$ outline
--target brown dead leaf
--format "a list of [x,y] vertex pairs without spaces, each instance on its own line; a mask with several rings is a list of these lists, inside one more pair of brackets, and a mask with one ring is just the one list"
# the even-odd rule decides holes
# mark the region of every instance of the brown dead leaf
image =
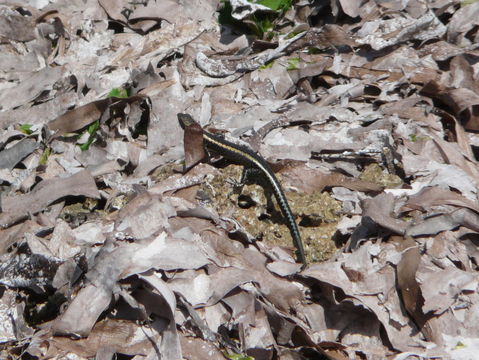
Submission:
[[401,211],[405,211],[408,209],[421,209],[426,210],[433,206],[439,206],[447,204],[459,207],[465,207],[479,213],[479,206],[474,202],[460,195],[455,192],[437,187],[426,187],[419,192],[409,197],[407,201],[403,206]]
[[188,170],[206,157],[206,153],[204,148],[203,139],[203,131],[200,125],[192,119],[190,115],[186,114],[178,114],[178,119],[181,125],[184,130],[184,138],[185,160],[185,170]]
[[412,238],[408,237],[403,239],[396,237],[399,241],[399,249],[402,254],[401,260],[397,265],[397,278],[399,290],[407,312],[413,317],[418,327],[429,341],[431,338],[432,334],[430,334],[426,325],[427,318],[423,312],[422,308],[424,301],[419,284],[416,279],[416,274],[420,260],[420,249]]
[[475,74],[474,69],[467,59],[467,57],[463,55],[457,55],[451,60],[450,65],[450,69],[449,74],[451,78],[450,80],[450,86],[457,88],[463,88],[468,89],[474,92],[474,93],[479,94],[479,86],[475,80],[474,82]]
[[438,269],[434,272],[424,272],[418,275],[418,277],[421,282],[421,289],[426,295],[424,304],[423,305],[423,312],[432,312],[437,314],[446,311],[454,303],[457,296],[463,292],[474,292],[477,285],[477,278],[472,275],[472,274],[454,267],[449,267],[445,269]]
[[111,97],[86,104],[72,110],[70,110],[48,123],[48,127],[54,132],[53,138],[55,138],[70,133],[74,132],[85,127],[95,121],[100,119],[102,115],[106,110],[107,108],[111,107],[117,111],[122,108],[133,103],[139,102],[144,99],[144,95],[134,95],[127,98],[119,98]]
[[35,233],[40,231],[44,228],[41,225],[34,221],[30,220],[27,220],[23,222],[12,226],[5,229],[0,229],[0,254],[3,255],[7,250],[11,246],[17,242],[22,240],[25,233]]
[[418,97],[413,97],[393,102],[386,103],[381,106],[381,112],[386,115],[394,115],[396,114],[402,118],[425,122],[426,123],[431,123],[428,120],[429,113],[428,115],[424,110],[425,103],[429,105],[430,101],[426,98]]
[[51,68],[47,67],[32,74],[29,77],[23,80],[16,86],[5,89],[0,93],[0,107],[3,111],[12,109],[33,101],[45,91],[51,91],[55,83],[62,78],[64,69],[61,67],[55,67]]
[[2,9],[2,16],[0,16],[0,37],[2,40],[10,40],[22,42],[30,41],[35,39],[35,20],[33,16],[26,16],[16,9],[5,6]]
[[343,175],[339,173],[333,173],[327,174],[317,169],[313,169],[302,163],[285,167],[280,171],[282,178],[287,183],[301,191],[307,193],[311,193],[324,190],[325,188],[332,187],[344,187],[355,191],[368,192],[380,192],[382,188],[381,186],[368,182]]
[[169,283],[170,287],[176,292],[182,294],[189,303],[194,306],[203,305],[207,304],[212,305],[218,302],[227,294],[237,287],[245,283],[256,280],[254,274],[249,271],[246,271],[230,267],[225,269],[220,269],[211,276],[207,276],[201,272],[194,276],[190,275],[186,278],[179,276],[174,277]]
[[98,322],[92,330],[88,337],[84,339],[71,339],[67,337],[55,337],[50,340],[50,345],[49,354],[54,355],[56,351],[59,351],[77,354],[84,357],[93,357],[99,353],[101,349],[105,349],[109,348],[114,353],[120,353],[133,356],[136,355],[143,355],[155,347],[151,341],[158,341],[159,336],[151,327],[138,325],[133,322],[124,320],[107,319]]
[[[161,277],[156,274],[151,274],[147,275],[140,275],[140,278],[152,286],[155,292],[149,294],[152,301],[149,305],[151,306],[145,306],[147,311],[156,313],[163,318],[167,318],[168,322],[165,330],[163,325],[158,321],[154,329],[161,333],[161,339],[159,345],[159,351],[165,358],[173,360],[183,360],[182,351],[178,334],[176,327],[175,317],[176,303],[175,295],[165,282],[161,280]],[[157,349],[151,349],[150,354],[156,354]]]
[[438,41],[433,43],[427,44],[417,52],[422,56],[431,55],[435,61],[443,61],[460,54],[465,50],[461,48],[445,41]]
[[[379,304],[378,299],[383,298],[381,294],[392,294],[396,292],[395,270],[383,261],[396,261],[395,258],[401,259],[391,246],[388,246],[388,251],[382,250],[380,246],[368,243],[365,248],[351,254],[342,254],[340,261],[336,261],[313,265],[303,271],[302,275],[317,281],[318,289],[320,295],[318,303],[324,308],[326,324],[335,324],[327,327],[321,332],[328,336],[339,336],[343,332],[349,336],[356,334],[363,338],[359,343],[370,343],[368,350],[361,349],[368,353],[374,350],[369,350],[373,345],[375,352],[385,351],[377,340],[380,335],[379,328],[383,326],[390,341],[394,348],[403,350],[410,349],[414,342],[411,337],[409,320],[404,315],[401,310],[401,303],[396,296],[387,296],[387,311]],[[352,269],[363,274],[357,281],[350,282],[345,269]],[[362,324],[370,324],[366,328],[362,328]],[[369,311],[373,312],[375,316],[371,318]],[[345,260],[346,266],[342,265]]]
[[173,192],[185,188],[200,184],[204,178],[208,174],[215,173],[216,170],[217,169],[208,164],[199,164],[193,167],[187,174],[176,174],[167,178],[166,180],[162,181],[151,187],[149,191],[152,195],[161,194],[168,192]]
[[465,123],[465,129],[471,131],[479,131],[479,94],[465,88],[460,88],[458,89],[454,89],[444,93],[439,97],[454,110],[455,114],[461,121]]
[[109,98],[92,102],[68,111],[54,120],[49,122],[48,125],[50,129],[55,132],[55,137],[61,136],[65,134],[73,132],[82,128],[99,119],[103,113],[111,103],[111,99]]
[[183,17],[183,8],[175,2],[170,0],[159,2],[151,2],[144,6],[136,8],[128,18],[128,20],[131,24],[132,28],[145,32],[149,31],[152,27],[158,26],[161,21],[165,20],[170,23],[176,23],[176,24],[184,22]]
[[[192,241],[188,241],[166,237],[165,232],[155,238],[139,243],[120,244],[116,248],[105,250],[96,258],[94,266],[86,275],[89,282],[78,294],[62,315],[56,319],[53,325],[54,334],[81,336],[86,338],[101,314],[110,303],[112,294],[117,286],[117,281],[123,278],[147,271],[154,268],[171,270],[176,269],[192,269],[201,267],[209,263],[206,258]],[[89,313],[85,314],[84,308],[88,308]]]
[[6,168],[11,170],[18,163],[24,158],[35,150],[40,146],[35,139],[29,138],[25,138],[14,145],[0,152],[0,169]]
[[[88,337],[99,317],[102,312],[107,308],[111,301],[112,290],[102,286],[97,286],[90,284],[82,288],[64,313],[60,316],[56,318],[52,325],[53,334],[80,337]],[[111,283],[110,287],[114,286]]]
[[479,100],[479,95],[475,92],[467,88],[450,88],[450,84],[443,82],[438,82],[433,80],[425,84],[422,90],[422,94],[437,98],[442,101],[451,108],[452,114],[463,123],[465,123],[466,130],[478,130],[479,128],[478,122],[479,116],[478,112]]
[[363,217],[368,217],[381,226],[397,234],[404,234],[407,227],[407,223],[394,217],[393,216],[394,197],[391,194],[383,193],[373,198],[361,201],[361,205],[363,209]]
[[224,360],[224,353],[209,341],[206,341],[200,338],[187,335],[182,335],[180,338],[183,357],[187,360]]
[[0,226],[5,228],[26,217],[30,214],[34,214],[42,210],[53,202],[67,196],[82,196],[99,199],[100,195],[93,178],[86,169],[66,178],[62,178],[58,177],[41,181],[31,192],[23,195],[19,195],[2,197],[2,212],[0,215]]
[[137,196],[124,207],[120,211],[115,222],[115,229],[131,236],[138,240],[148,238],[154,234],[168,227],[168,217],[175,216],[176,212],[168,201],[164,201],[157,195],[152,196],[148,191]]
[[268,320],[265,310],[259,304],[255,308],[254,323],[249,326],[240,326],[240,338],[244,341],[246,353],[256,359],[273,359],[273,347],[277,344],[271,330],[271,326]]
[[479,24],[478,20],[479,18],[479,3],[471,3],[462,7],[456,12],[454,14],[449,24],[447,34],[447,41],[457,45],[462,46],[470,42],[466,37],[467,32],[473,27]]
[[103,9],[108,15],[111,18],[121,22],[127,22],[127,18],[123,12],[124,9],[125,11],[126,4],[122,2],[118,2],[113,0],[100,0],[99,3],[100,5]]

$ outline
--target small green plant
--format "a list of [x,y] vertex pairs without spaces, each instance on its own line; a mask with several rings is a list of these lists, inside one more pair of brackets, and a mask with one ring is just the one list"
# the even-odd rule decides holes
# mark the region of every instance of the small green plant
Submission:
[[273,67],[274,61],[269,61],[271,62],[268,62],[263,65],[262,65],[257,69],[262,70],[268,69]]
[[34,132],[31,129],[33,125],[29,124],[22,124],[18,126],[18,130],[27,135],[30,135]]
[[[80,150],[84,151],[88,150],[90,146],[94,141],[95,139],[96,133],[100,126],[100,123],[98,119],[97,121],[96,121],[89,125],[86,131],[89,134],[88,139],[85,143],[81,144],[79,144]],[[80,136],[81,139],[85,133],[85,132]]]
[[255,360],[254,358],[246,355],[238,354],[229,354],[225,353],[225,356],[230,359],[233,360]]
[[473,4],[474,3],[478,1],[479,1],[479,0],[464,0],[462,1],[461,2],[461,7],[462,7]]
[[129,97],[129,92],[127,89],[121,88],[113,88],[109,93],[107,97],[127,98]]
[[409,134],[409,137],[412,142],[416,142],[417,140],[417,135],[415,134]]
[[303,32],[304,31],[293,31],[289,33],[285,36],[285,39],[290,39],[299,34]]
[[251,16],[251,20],[247,21],[247,23],[251,29],[258,38],[264,38],[270,40],[275,36],[273,31],[274,27],[272,20],[273,17],[267,14],[256,14]]
[[316,47],[309,47],[308,50],[308,54],[311,55],[317,54],[321,53],[321,50]]
[[250,2],[254,2],[261,5],[265,6],[271,9],[272,10],[276,11],[280,10],[281,11],[285,11],[292,7],[292,0],[264,0],[252,1],[250,0]]
[[42,165],[46,165],[49,157],[51,153],[51,149],[48,147],[46,147],[43,152],[41,156],[40,155],[39,164]]
[[299,65],[300,61],[299,57],[292,57],[294,58],[290,58],[287,60],[288,64],[287,70],[294,70],[299,69]]

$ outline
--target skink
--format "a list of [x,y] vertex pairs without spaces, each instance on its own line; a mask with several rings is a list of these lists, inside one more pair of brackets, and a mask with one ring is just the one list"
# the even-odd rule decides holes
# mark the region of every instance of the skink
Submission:
[[[244,180],[248,170],[252,169],[261,175],[275,197],[288,226],[295,246],[297,250],[299,261],[306,265],[306,259],[300,233],[287,200],[280,184],[272,170],[264,159],[250,149],[244,146],[230,142],[219,136],[203,131],[203,143],[206,148],[236,163],[244,166],[242,181]],[[178,113],[178,119],[183,129],[196,123],[194,119],[188,114]]]

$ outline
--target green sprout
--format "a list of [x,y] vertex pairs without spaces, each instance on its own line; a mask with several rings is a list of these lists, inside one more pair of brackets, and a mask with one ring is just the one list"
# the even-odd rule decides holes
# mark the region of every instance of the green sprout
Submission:
[[43,152],[41,156],[40,157],[39,161],[39,165],[46,165],[49,157],[51,153],[51,149],[48,147],[46,147]]
[[231,360],[255,360],[254,358],[246,355],[238,354],[229,354],[225,353],[224,355]]
[[[86,131],[89,135],[88,140],[84,143],[79,145],[80,149],[84,151],[88,150],[90,146],[94,141],[95,139],[96,133],[100,126],[100,123],[98,119],[97,121],[96,121],[89,125]],[[84,134],[86,133],[84,132],[80,137]]]
[[292,57],[294,58],[290,58],[287,60],[288,64],[287,70],[295,70],[299,69],[299,65],[300,61],[299,57]]
[[18,126],[18,130],[27,135],[30,135],[34,132],[30,129],[34,126],[30,124],[22,124]]
[[108,97],[124,98],[128,98],[129,96],[129,92],[127,89],[121,88],[113,88],[106,97],[110,98]]
[[274,64],[274,60],[273,60],[271,61],[270,61],[262,65],[257,69],[262,70],[263,70],[267,69],[272,68],[273,64]]
[[461,2],[461,7],[464,7],[472,4],[478,1],[479,0],[464,0],[462,1]]
[[[285,11],[292,7],[292,0],[259,0],[254,2],[267,7],[274,11]],[[253,2],[255,1],[251,1],[249,2]]]

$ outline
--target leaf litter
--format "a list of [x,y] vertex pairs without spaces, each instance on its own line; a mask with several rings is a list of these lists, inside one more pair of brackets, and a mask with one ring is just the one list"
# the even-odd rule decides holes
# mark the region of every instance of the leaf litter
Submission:
[[[475,359],[479,347],[478,238],[478,110],[479,2],[446,1],[360,2],[266,1],[111,1],[59,2],[6,3],[0,6],[0,174],[2,181],[0,224],[0,353],[2,359],[305,359]],[[310,264],[303,269],[296,263],[289,233],[276,205],[270,209],[261,186],[247,185],[239,195],[234,188],[240,169],[217,156],[203,152],[201,136],[183,133],[175,114],[189,112],[204,129],[246,142],[269,162],[282,184],[299,225]]]

